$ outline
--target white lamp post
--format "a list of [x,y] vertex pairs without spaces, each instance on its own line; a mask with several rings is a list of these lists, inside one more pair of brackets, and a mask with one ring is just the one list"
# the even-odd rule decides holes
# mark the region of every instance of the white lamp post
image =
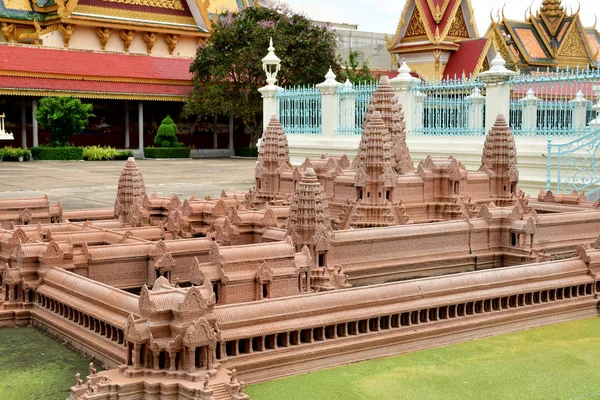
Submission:
[[281,60],[274,54],[275,49],[273,45],[272,37],[270,40],[270,44],[268,49],[268,53],[262,60],[263,69],[267,76],[266,80],[269,86],[274,86],[277,81],[277,75],[280,69]]

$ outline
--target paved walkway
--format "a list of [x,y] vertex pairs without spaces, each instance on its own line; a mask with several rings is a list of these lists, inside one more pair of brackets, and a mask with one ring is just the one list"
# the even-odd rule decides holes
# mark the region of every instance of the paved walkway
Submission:
[[[125,161],[103,161],[99,162],[79,161],[32,161],[23,163],[11,162],[0,162],[0,198],[29,198],[42,197],[47,194],[52,205],[60,201],[64,209],[110,208],[114,206],[120,172],[125,165]],[[194,195],[200,198],[220,195],[222,189],[245,191],[254,185],[254,177],[255,159],[245,159],[232,158],[226,159],[170,160],[136,160],[142,172],[148,194],[156,193],[162,196],[177,195],[182,201]]]

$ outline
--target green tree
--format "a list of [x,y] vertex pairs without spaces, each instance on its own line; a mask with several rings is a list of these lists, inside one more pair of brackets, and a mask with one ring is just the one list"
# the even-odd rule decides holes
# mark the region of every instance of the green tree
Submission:
[[94,117],[92,104],[84,104],[78,99],[71,97],[48,97],[41,99],[36,113],[36,117],[41,127],[50,132],[52,139],[50,145],[58,147],[67,145],[68,141],[71,136],[79,134],[87,125],[90,117]]
[[343,60],[342,64],[344,65],[344,71],[340,78],[344,80],[348,78],[352,84],[364,83],[376,81],[378,77],[374,76],[368,65],[368,61],[366,59],[361,65],[358,59],[359,55],[358,51],[350,51],[349,55],[347,60]]
[[163,119],[155,137],[154,138],[154,144],[160,147],[168,147],[172,148],[179,147],[177,136],[178,130],[176,125],[172,119],[168,116]]
[[214,24],[207,44],[198,48],[196,58],[190,69],[193,74],[194,88],[184,108],[184,115],[202,118],[215,114],[231,116],[243,122],[245,132],[251,135],[251,146],[255,146],[257,140],[262,131],[262,100],[258,89],[266,85],[266,75],[262,68],[261,60],[267,53],[269,38],[273,39],[277,54],[281,59],[281,70],[278,76],[280,86],[295,85],[312,85],[322,82],[330,66],[336,74],[342,71],[335,54],[336,34],[325,27],[316,26],[303,16],[294,14],[284,6],[270,7],[249,7],[237,13],[221,13]]

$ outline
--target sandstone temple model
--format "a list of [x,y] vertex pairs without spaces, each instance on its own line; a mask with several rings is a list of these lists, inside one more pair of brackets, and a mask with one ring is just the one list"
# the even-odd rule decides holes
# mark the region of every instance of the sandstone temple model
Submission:
[[590,203],[583,194],[540,193],[538,198],[528,198],[518,188],[517,151],[512,133],[501,115],[487,135],[479,171],[469,171],[452,156],[413,161],[406,143],[402,111],[384,76],[369,107],[359,148],[352,162],[347,156],[311,158],[296,168],[290,164],[286,136],[275,116],[264,134],[256,168],[256,187],[245,193],[223,191],[218,198],[164,198],[146,194],[142,173],[130,158],[120,177],[114,209],[67,211],[42,199],[0,200],[0,326],[35,325],[103,363],[108,371],[97,373],[92,364],[85,380],[77,374],[70,399],[110,399],[121,396],[156,398],[157,394],[185,399],[246,399],[244,384],[321,368],[550,323],[598,315],[600,284],[600,203]]

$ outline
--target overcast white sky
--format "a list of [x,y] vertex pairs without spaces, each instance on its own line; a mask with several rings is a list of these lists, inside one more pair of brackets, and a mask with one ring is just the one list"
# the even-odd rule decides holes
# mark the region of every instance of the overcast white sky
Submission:
[[[284,0],[291,6],[294,11],[306,14],[309,18],[324,21],[342,23],[359,24],[359,30],[366,31],[394,34],[406,1],[401,0]],[[525,10],[529,8],[530,0],[470,0],[475,12],[477,25],[480,35],[484,34],[488,27],[490,22],[489,14],[491,9],[497,10],[506,4],[505,17],[512,19],[523,20]],[[594,22],[594,15],[600,16],[600,0],[581,0],[581,18],[585,26],[592,26]],[[568,11],[572,5],[574,12],[578,7],[577,0],[562,0]],[[533,7],[534,12],[539,9],[542,0],[535,0]]]

